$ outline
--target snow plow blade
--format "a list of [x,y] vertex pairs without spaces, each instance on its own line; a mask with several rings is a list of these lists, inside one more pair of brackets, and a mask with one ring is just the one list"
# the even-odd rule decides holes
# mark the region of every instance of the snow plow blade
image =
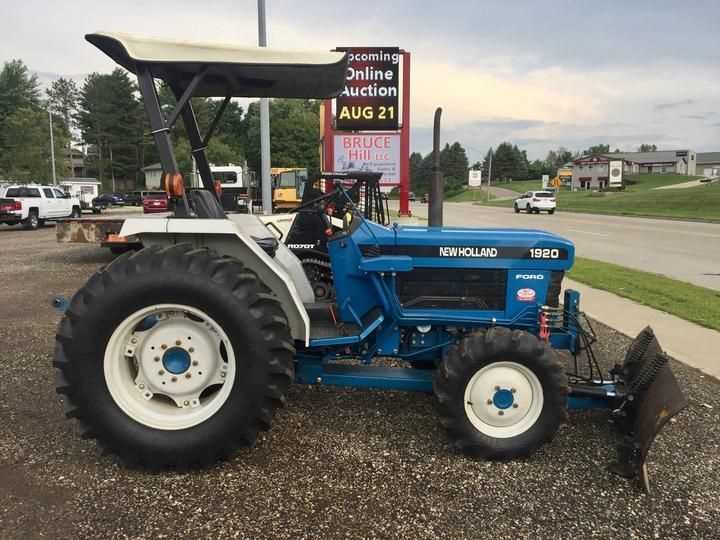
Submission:
[[656,436],[670,419],[687,406],[688,402],[679,385],[670,367],[668,358],[662,350],[651,328],[647,326],[635,339],[628,350],[620,373],[625,385],[626,394],[621,406],[613,413],[623,434],[623,439],[618,452],[618,461],[611,466],[613,472],[627,478],[638,478],[643,489],[649,493],[649,482],[646,463],[648,453]]

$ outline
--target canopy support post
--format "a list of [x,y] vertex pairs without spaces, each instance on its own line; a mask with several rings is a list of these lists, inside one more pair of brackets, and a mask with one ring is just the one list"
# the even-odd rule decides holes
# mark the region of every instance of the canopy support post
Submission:
[[[192,156],[194,157],[201,179],[204,188],[217,196],[212,178],[212,174],[205,150],[206,150],[206,145],[200,133],[193,107],[189,100],[182,109],[181,114],[191,147]],[[173,90],[177,96],[179,92]]]
[[169,129],[166,124],[160,105],[152,74],[148,66],[140,64],[137,70],[138,86],[143,99],[146,112],[148,116],[150,127],[159,155],[164,174],[180,173],[178,167],[169,133]]
[[209,69],[206,67],[199,72],[195,74],[187,87],[186,87],[181,96],[176,95],[176,106],[167,122],[167,127],[172,128],[177,120],[178,116],[183,112],[186,105],[190,103],[190,100],[195,89],[202,80]]
[[208,144],[220,120],[223,115],[225,110],[231,99],[231,95],[227,95],[224,100],[216,114],[203,140],[203,146],[207,147]]

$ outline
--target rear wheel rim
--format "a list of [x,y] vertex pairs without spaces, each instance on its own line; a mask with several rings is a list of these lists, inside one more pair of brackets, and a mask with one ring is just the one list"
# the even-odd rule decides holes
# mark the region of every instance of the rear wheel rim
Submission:
[[217,413],[230,396],[234,382],[236,367],[236,357],[228,336],[215,321],[200,309],[178,304],[162,304],[141,309],[126,317],[118,326],[108,341],[104,358],[104,376],[111,397],[121,410],[135,421],[152,428],[166,430],[186,429],[201,424]]
[[484,435],[496,438],[509,438],[521,435],[533,427],[542,413],[544,401],[542,385],[533,371],[520,363],[503,361],[490,364],[477,371],[467,383],[464,394],[464,405],[466,416],[473,426]]

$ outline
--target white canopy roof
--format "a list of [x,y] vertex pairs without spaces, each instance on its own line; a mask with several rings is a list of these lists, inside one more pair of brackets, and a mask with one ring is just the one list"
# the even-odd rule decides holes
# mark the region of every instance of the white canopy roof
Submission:
[[172,86],[184,88],[196,73],[208,69],[206,75],[192,95],[206,97],[221,97],[229,94],[234,97],[307,97],[320,98],[333,97],[341,92],[344,85],[346,65],[346,54],[334,52],[283,51],[258,47],[243,48],[228,44],[212,43],[197,43],[154,39],[121,33],[98,33],[85,35],[86,39],[128,70],[137,74],[139,65],[148,65],[154,77],[164,79]]

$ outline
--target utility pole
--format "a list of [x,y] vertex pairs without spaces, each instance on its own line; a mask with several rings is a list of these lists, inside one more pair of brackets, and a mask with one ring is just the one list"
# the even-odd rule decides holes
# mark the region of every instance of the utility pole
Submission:
[[117,192],[116,191],[116,183],[114,174],[112,146],[110,143],[109,148],[110,166],[111,170],[112,188],[113,193]]
[[492,175],[492,165],[494,154],[491,149],[489,163],[488,177],[487,192],[487,200],[489,203],[490,199],[490,191]]
[[[261,183],[263,207],[263,212],[266,216],[272,214],[272,197],[271,174],[270,139],[269,98],[260,98],[260,127],[261,149]],[[258,42],[260,47],[267,47],[266,19],[265,0],[258,0]]]
[[50,102],[48,102],[49,127],[50,133],[50,149],[51,161],[52,175],[53,185],[57,184],[56,170],[55,161],[54,140],[53,131],[52,112],[51,111]]

